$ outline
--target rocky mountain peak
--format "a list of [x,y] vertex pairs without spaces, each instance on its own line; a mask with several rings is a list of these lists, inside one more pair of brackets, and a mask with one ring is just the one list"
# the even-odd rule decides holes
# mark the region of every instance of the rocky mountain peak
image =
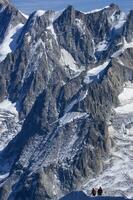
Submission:
[[120,9],[118,5],[113,3],[112,3],[108,6],[112,9],[119,10]]
[[71,12],[75,11],[74,10],[74,7],[71,5],[67,5],[69,6],[65,9]]
[[62,15],[67,22],[68,20],[68,24],[69,22],[70,24],[74,22],[73,21],[75,17],[75,10],[73,6],[71,5],[70,5],[63,11]]

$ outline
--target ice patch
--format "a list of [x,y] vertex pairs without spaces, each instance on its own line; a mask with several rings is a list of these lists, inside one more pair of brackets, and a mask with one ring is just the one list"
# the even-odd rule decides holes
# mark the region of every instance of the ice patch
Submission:
[[101,65],[98,66],[88,71],[86,76],[85,77],[84,81],[87,85],[88,84],[92,82],[96,79],[99,79],[100,74],[104,72],[104,71],[107,67],[110,61],[109,59],[108,61],[107,61]]
[[10,54],[11,52],[16,50],[17,46],[17,41],[19,37],[23,26],[25,25],[21,24],[20,24],[18,25],[17,26],[12,28],[13,27],[9,26],[8,30],[2,43],[1,45],[0,43],[0,62],[4,60],[9,52]]
[[68,67],[73,71],[76,72],[80,72],[84,71],[84,67],[82,65],[80,69],[77,64],[76,63],[76,62],[70,53],[66,50],[62,48],[61,50],[61,54],[60,63],[62,65],[64,65]]

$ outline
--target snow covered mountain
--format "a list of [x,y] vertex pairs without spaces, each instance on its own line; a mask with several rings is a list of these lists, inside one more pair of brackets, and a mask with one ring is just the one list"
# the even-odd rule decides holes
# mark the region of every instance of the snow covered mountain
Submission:
[[39,10],[27,16],[12,6],[8,1],[0,0],[0,117],[0,200],[25,200],[58,199],[70,192],[76,190],[83,190],[88,194],[92,187],[104,186],[107,195],[126,196],[133,199],[133,181],[132,170],[133,166],[132,147],[133,140],[132,135],[133,116],[132,118],[133,91],[133,11],[130,11],[127,15],[121,11],[117,5],[112,4],[102,9],[86,13],[75,10],[72,6],[68,6],[65,10],[59,12]]

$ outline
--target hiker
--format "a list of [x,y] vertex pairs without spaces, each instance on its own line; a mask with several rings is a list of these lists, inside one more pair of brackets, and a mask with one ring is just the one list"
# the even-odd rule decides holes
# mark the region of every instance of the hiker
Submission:
[[98,195],[101,196],[103,192],[102,188],[100,187],[97,192]]
[[96,190],[93,188],[91,192],[92,195],[95,196],[96,196]]

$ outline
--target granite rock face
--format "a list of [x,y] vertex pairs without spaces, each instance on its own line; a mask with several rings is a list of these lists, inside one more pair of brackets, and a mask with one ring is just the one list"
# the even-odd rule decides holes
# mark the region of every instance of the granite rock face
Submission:
[[[0,36],[1,44],[6,38],[6,30],[15,27],[19,24],[23,24],[15,34],[14,40],[7,43],[11,51],[7,51],[5,58],[1,60],[0,67],[0,98],[1,104],[6,99],[15,104],[18,114],[18,120],[12,123],[13,135],[6,143],[2,140],[4,147],[0,153],[0,200],[26,200],[57,199],[74,190],[80,189],[87,180],[102,172],[104,165],[103,160],[106,159],[109,150],[108,145],[108,126],[107,121],[110,119],[112,107],[119,105],[118,95],[122,91],[124,83],[133,79],[133,58],[132,31],[133,27],[132,18],[132,10],[127,16],[114,4],[96,12],[84,13],[76,10],[71,6],[62,12],[46,11],[37,11],[31,14],[28,19],[7,2],[6,6],[1,3],[0,24],[1,29]],[[4,133],[6,138],[10,131],[10,126]],[[3,23],[3,16],[8,16]],[[10,44],[16,44],[13,49]],[[6,106],[5,112],[9,111]]]

